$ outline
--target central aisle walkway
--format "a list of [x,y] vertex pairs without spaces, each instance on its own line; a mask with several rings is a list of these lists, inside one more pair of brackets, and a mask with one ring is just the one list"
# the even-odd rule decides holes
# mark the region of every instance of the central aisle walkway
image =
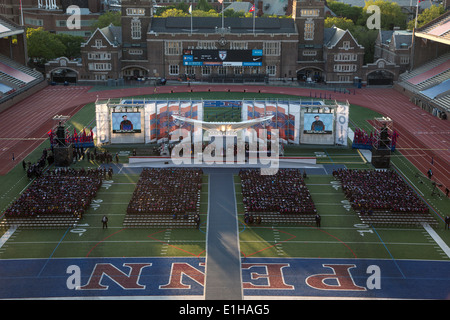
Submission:
[[209,203],[207,241],[205,296],[206,300],[242,300],[241,272],[241,266],[239,242],[238,226],[233,177],[232,170],[223,169],[215,171],[211,170],[209,177]]

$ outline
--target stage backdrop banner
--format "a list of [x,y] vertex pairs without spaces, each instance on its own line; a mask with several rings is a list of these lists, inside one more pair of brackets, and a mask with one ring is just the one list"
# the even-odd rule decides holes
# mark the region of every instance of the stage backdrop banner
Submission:
[[96,131],[97,145],[105,144],[110,142],[110,130],[109,111],[108,106],[105,102],[104,104],[96,104]]
[[336,144],[341,144],[339,145],[347,146],[348,130],[349,107],[348,105],[343,105],[339,104],[338,106],[337,104],[336,115],[336,134],[335,138],[336,140]]

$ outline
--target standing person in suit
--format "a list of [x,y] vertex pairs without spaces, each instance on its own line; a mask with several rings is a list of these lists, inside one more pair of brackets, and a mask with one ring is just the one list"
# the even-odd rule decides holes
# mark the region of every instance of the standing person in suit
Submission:
[[321,227],[321,217],[318,213],[315,215],[316,227],[319,228]]
[[107,223],[108,223],[108,219],[106,215],[105,215],[102,217],[102,221],[103,229],[108,228]]

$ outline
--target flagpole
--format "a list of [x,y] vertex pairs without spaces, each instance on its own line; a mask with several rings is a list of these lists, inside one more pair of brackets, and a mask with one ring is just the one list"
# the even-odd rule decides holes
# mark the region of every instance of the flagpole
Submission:
[[189,10],[191,18],[191,32],[190,32],[192,36],[193,30],[193,23],[192,8],[192,2],[189,8]]
[[22,27],[24,25],[23,12],[22,4],[22,0],[20,0],[20,5],[21,19],[21,23]]
[[418,14],[419,4],[420,0],[417,0],[416,10],[415,25],[415,29],[417,28],[418,20]]
[[255,37],[255,11],[256,13],[255,5],[253,4],[249,11],[250,12],[254,13],[253,14],[253,34]]

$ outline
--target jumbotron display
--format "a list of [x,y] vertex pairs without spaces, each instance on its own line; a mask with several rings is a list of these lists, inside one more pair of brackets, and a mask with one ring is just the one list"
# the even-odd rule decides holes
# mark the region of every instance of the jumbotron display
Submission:
[[218,50],[196,49],[185,49],[183,52],[183,65],[186,66],[256,66],[262,66],[263,54],[262,50],[258,49],[250,50]]

